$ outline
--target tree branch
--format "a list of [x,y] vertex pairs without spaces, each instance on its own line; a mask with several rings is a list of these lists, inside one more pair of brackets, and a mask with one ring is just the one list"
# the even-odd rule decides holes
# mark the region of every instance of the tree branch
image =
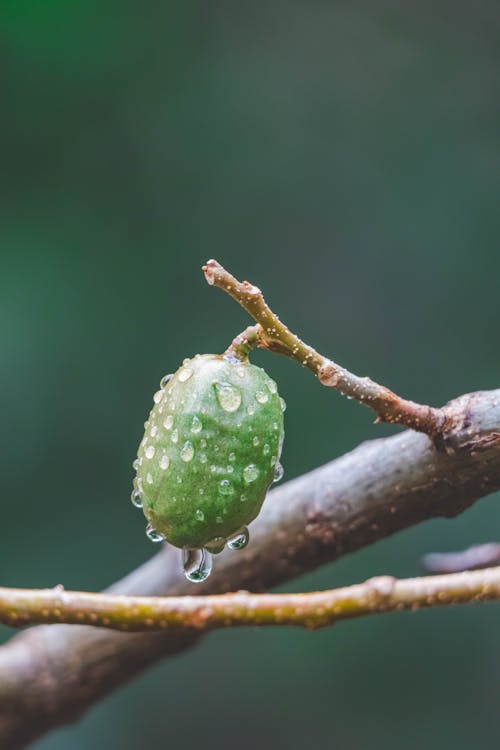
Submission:
[[475,570],[500,565],[500,543],[487,543],[456,552],[440,553],[431,553],[424,556],[421,562],[423,568],[430,573],[436,574],[445,573],[452,573],[469,570]]
[[203,268],[207,282],[220,288],[231,296],[259,325],[247,329],[235,339],[228,351],[240,352],[242,348],[245,353],[254,345],[287,356],[312,371],[323,385],[334,388],[344,395],[372,408],[376,413],[379,421],[401,424],[414,430],[422,432],[433,438],[440,435],[446,427],[445,415],[442,410],[403,399],[384,386],[378,384],[367,377],[360,377],[356,375],[320,354],[290,331],[267,305],[260,289],[246,281],[240,282],[215,260],[209,260]]
[[310,593],[254,594],[244,591],[229,594],[205,596],[155,597],[122,596],[115,594],[99,594],[75,591],[65,591],[60,588],[39,590],[0,588],[0,621],[14,627],[44,623],[89,624],[121,631],[136,632],[165,631],[171,629],[189,629],[201,632],[221,628],[247,626],[300,626],[312,630],[332,625],[339,621],[357,618],[366,615],[449,605],[476,603],[500,598],[500,566],[477,571],[399,580],[389,576],[374,577],[363,583],[337,589]]
[[[195,590],[199,594],[245,589],[261,591],[288,580],[403,529],[432,517],[454,517],[481,497],[500,489],[500,390],[463,395],[443,408],[450,440],[456,446],[454,455],[438,450],[423,434],[408,432],[363,444],[347,455],[273,490],[252,527],[252,544],[238,553],[223,553],[217,556],[212,576]],[[3,750],[19,749],[51,728],[73,721],[105,695],[155,661],[192,645],[198,636],[192,632],[173,630],[166,633],[129,634],[85,626],[49,625],[27,629],[0,648],[0,745]],[[170,546],[109,590],[116,593],[151,596],[193,594],[193,587],[183,578],[179,552]]]

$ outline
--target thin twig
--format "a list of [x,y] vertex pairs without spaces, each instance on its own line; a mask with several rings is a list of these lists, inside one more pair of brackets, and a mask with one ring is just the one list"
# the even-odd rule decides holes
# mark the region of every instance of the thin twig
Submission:
[[351,619],[371,614],[438,606],[475,603],[500,598],[500,567],[429,577],[398,580],[390,576],[378,576],[360,584],[327,591],[295,594],[252,594],[244,591],[223,595],[167,597],[137,597],[69,591],[60,588],[36,590],[0,588],[0,621],[11,626],[58,623],[75,624],[87,624],[130,632],[151,632],[159,630],[186,628],[199,631],[238,626],[278,626],[291,625],[314,629],[332,625],[341,620]]
[[[319,353],[291,332],[268,306],[259,288],[246,281],[240,282],[215,260],[210,260],[202,267],[207,282],[224,290],[257,322],[258,326],[247,329],[235,340],[240,347],[243,339],[247,352],[253,345],[285,355],[311,370],[323,385],[334,388],[344,395],[372,408],[377,413],[377,421],[400,424],[428,435],[433,438],[441,434],[446,424],[445,416],[442,410],[403,399],[384,386],[378,384],[367,377],[359,377]],[[234,351],[234,343],[230,349]]]
[[472,546],[467,549],[455,552],[443,553],[431,553],[424,556],[421,562],[423,569],[433,574],[455,573],[460,571],[475,570],[492,567],[496,565],[500,565],[500,543],[487,543],[480,545]]

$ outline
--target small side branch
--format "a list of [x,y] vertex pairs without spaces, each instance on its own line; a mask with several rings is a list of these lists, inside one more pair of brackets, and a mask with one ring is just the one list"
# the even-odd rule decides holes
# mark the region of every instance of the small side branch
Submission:
[[240,282],[215,260],[210,260],[202,267],[207,282],[224,290],[259,324],[248,329],[237,337],[228,351],[244,342],[246,354],[254,345],[287,356],[312,371],[323,385],[334,388],[345,396],[353,398],[371,408],[377,413],[377,421],[400,424],[435,438],[442,433],[446,423],[445,415],[442,410],[403,399],[384,386],[378,384],[369,378],[357,376],[319,353],[289,330],[267,304],[260,289],[246,281]]
[[242,626],[278,626],[291,625],[314,629],[332,625],[339,621],[372,614],[500,599],[500,566],[479,571],[401,580],[388,576],[372,578],[363,583],[343,588],[319,592],[296,594],[254,594],[243,592],[222,595],[167,597],[138,597],[65,591],[60,589],[32,590],[0,588],[0,620],[5,624],[16,626],[47,623],[86,624],[130,632],[149,632],[183,628],[199,631]]
[[431,553],[423,557],[421,562],[423,569],[433,574],[450,573],[469,570],[475,570],[500,565],[500,543],[488,543],[480,545],[473,546],[461,551],[442,553]]

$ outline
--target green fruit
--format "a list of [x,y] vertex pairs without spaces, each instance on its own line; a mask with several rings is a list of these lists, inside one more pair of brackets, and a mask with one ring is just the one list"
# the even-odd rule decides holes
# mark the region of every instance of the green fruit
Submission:
[[141,507],[150,524],[149,538],[165,539],[173,545],[185,549],[207,549],[213,552],[221,552],[227,540],[233,549],[243,546],[247,540],[245,527],[258,515],[268,489],[275,478],[282,476],[279,461],[283,439],[283,403],[278,394],[276,385],[261,368],[234,358],[206,354],[185,360],[181,368],[172,376],[163,379],[147,422],[135,465],[137,473],[132,501]]

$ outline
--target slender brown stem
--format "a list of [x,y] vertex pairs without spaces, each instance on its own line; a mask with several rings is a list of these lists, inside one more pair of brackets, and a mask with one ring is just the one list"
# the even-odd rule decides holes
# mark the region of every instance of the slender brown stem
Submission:
[[225,627],[291,625],[314,629],[331,625],[340,620],[357,618],[365,615],[420,608],[472,603],[500,598],[500,566],[476,571],[401,580],[388,576],[375,577],[363,583],[343,588],[319,592],[295,594],[253,594],[246,592],[211,596],[137,597],[69,591],[59,589],[37,590],[0,588],[0,622],[14,626],[54,623],[87,624],[130,632],[151,632],[159,630],[185,628],[200,631]]
[[446,424],[445,416],[442,410],[403,399],[384,386],[378,384],[369,378],[356,375],[322,355],[291,332],[288,328],[268,306],[260,289],[246,281],[240,282],[215,260],[210,260],[202,267],[207,282],[224,290],[257,322],[259,328],[253,327],[240,334],[244,337],[249,330],[253,331],[251,344],[287,356],[312,371],[323,385],[334,388],[345,396],[355,399],[373,409],[377,415],[377,421],[400,424],[435,438],[441,434]]

